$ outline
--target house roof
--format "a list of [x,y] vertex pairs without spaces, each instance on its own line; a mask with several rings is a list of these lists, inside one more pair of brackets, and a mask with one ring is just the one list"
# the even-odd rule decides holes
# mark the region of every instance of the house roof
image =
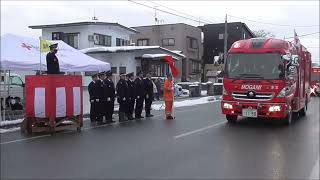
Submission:
[[[241,24],[245,29],[253,38],[255,37],[254,33],[250,30],[246,24],[241,22],[228,22],[227,24]],[[218,23],[216,24],[206,24],[202,26],[200,26],[198,27],[202,29],[206,27],[218,26],[217,27],[226,25],[224,24],[226,23]]]
[[131,27],[132,28],[136,28],[151,27],[165,26],[176,25],[181,25],[188,26],[194,28],[198,28],[200,27],[189,25],[190,24],[180,23],[172,23],[168,24],[164,24],[152,25],[146,25]]
[[185,55],[167,49],[159,46],[117,46],[113,47],[96,47],[88,48],[80,50],[82,52],[87,54],[94,53],[98,53],[105,52],[109,53],[126,52],[135,51],[139,50],[154,49],[160,49],[164,51],[179,57],[184,58],[185,58]]
[[55,24],[43,25],[39,25],[29,26],[29,28],[34,29],[42,29],[46,28],[63,27],[75,26],[90,25],[103,25],[118,26],[129,31],[136,33],[138,33],[138,31],[132,28],[128,27],[122,25],[117,23],[103,22],[97,22],[90,21],[86,22],[77,22],[69,23]]

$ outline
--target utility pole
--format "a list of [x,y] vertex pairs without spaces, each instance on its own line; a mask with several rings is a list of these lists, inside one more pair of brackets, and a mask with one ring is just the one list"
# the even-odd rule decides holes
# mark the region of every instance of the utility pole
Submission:
[[95,10],[94,8],[94,10],[92,20],[94,21],[98,21],[98,17],[96,17]]
[[157,6],[154,6],[155,13],[154,11],[154,14],[155,24],[156,26],[158,21],[157,14]]
[[227,29],[227,15],[226,13],[225,20],[225,25],[224,40],[224,59],[223,61],[224,63],[227,57],[227,40],[228,36]]

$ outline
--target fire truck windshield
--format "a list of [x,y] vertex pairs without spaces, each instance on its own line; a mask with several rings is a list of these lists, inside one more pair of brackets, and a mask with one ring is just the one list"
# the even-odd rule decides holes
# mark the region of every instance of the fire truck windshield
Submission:
[[281,57],[280,54],[274,53],[252,54],[248,54],[241,53],[237,54],[229,54],[226,63],[226,77],[234,79],[270,79],[268,80],[275,79],[284,79],[285,75],[284,61]]

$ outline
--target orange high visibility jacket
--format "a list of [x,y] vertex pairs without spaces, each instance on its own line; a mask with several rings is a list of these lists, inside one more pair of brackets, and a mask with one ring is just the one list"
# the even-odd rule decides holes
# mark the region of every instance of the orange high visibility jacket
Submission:
[[174,94],[173,87],[173,82],[167,79],[166,78],[164,85],[164,100],[167,101],[173,101]]

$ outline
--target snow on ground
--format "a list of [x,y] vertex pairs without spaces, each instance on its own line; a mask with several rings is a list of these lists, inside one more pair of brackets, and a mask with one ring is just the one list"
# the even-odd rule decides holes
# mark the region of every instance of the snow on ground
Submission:
[[19,131],[20,129],[20,127],[13,127],[15,128],[3,129],[0,128],[0,135],[2,133],[6,133],[10,132]]
[[[174,107],[178,107],[191,106],[196,105],[209,103],[213,101],[218,101],[218,99],[216,97],[212,96],[207,96],[209,97],[198,98],[200,99],[186,100],[182,101],[174,102]],[[165,107],[164,103],[162,104],[156,104],[152,105],[152,109],[157,110],[163,110]]]
[[206,96],[207,95],[207,91],[206,90],[202,90],[201,92],[201,96]]
[[0,127],[5,126],[17,124],[19,124],[24,120],[22,119],[18,119],[16,120],[12,120],[0,121]]

